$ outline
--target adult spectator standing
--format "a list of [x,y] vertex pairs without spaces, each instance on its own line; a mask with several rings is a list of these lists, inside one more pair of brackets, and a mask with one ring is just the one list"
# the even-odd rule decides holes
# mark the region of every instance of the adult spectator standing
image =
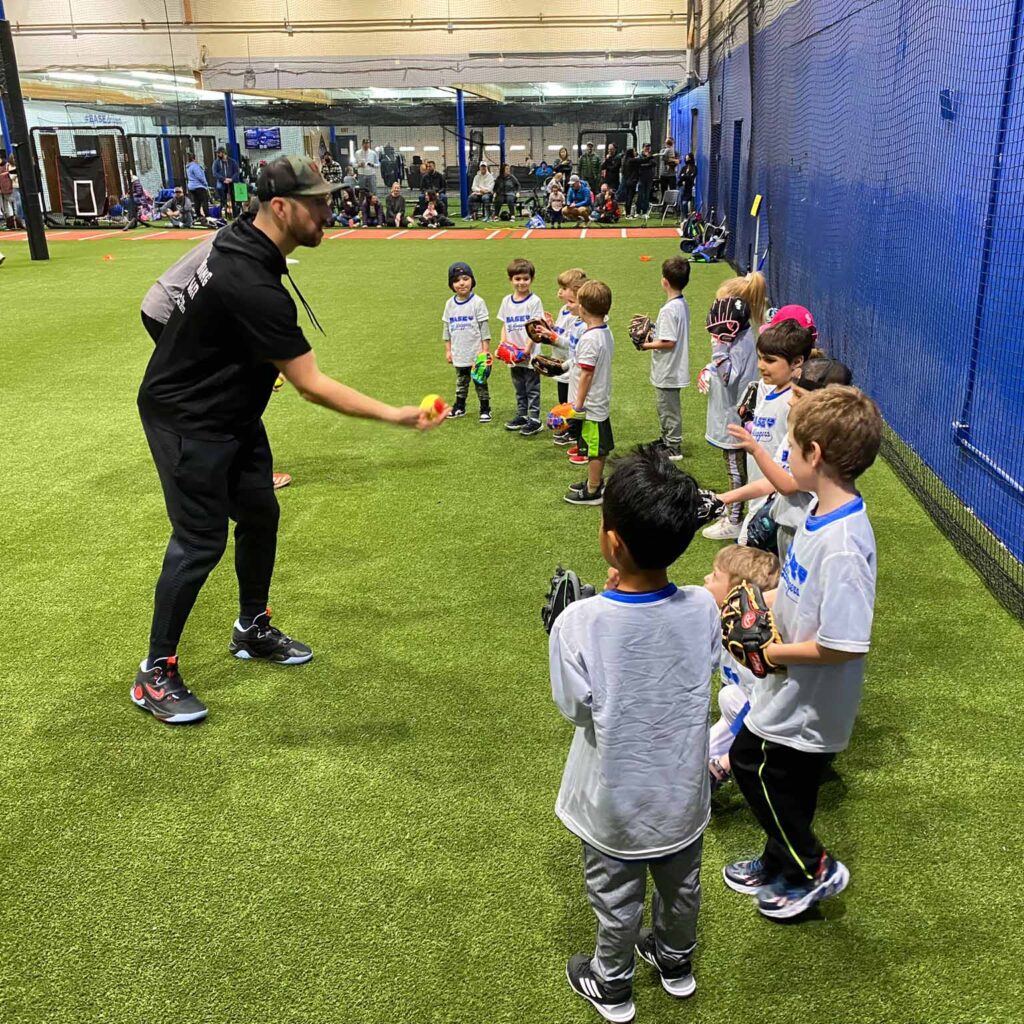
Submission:
[[674,140],[670,137],[666,139],[665,146],[658,154],[659,162],[659,181],[662,199],[670,190],[676,188],[677,175],[680,162],[680,157],[674,146]]
[[588,221],[594,202],[593,195],[587,182],[577,174],[573,174],[570,179],[569,186],[566,196],[566,202],[563,212],[566,219],[574,221]]
[[[239,614],[228,649],[237,657],[294,666],[311,660],[312,650],[274,627],[267,604],[276,551],[279,510],[273,487],[271,449],[261,418],[279,372],[309,401],[342,414],[422,429],[435,425],[417,406],[395,407],[373,399],[323,374],[297,320],[296,305],[280,279],[287,273],[286,256],[298,246],[318,247],[331,216],[329,197],[338,186],[325,181],[313,162],[303,157],[281,157],[269,163],[258,178],[259,212],[245,213],[213,238],[207,257],[196,266],[157,342],[139,390],[138,404],[146,437],[160,478],[172,531],[156,590],[149,653],[141,665],[130,693],[133,702],[171,725],[204,719],[208,708],[185,686],[175,651],[201,587],[226,550],[229,519],[235,520],[235,567],[239,588]],[[315,316],[299,294],[315,326]]]
[[193,202],[196,212],[205,221],[209,214],[209,187],[203,167],[199,164],[194,153],[188,152],[186,156],[185,174],[186,178],[186,188]]
[[[324,154],[321,166],[321,172],[325,180],[333,184],[344,185],[344,175],[340,164],[328,152]],[[332,205],[336,212],[339,208],[341,194],[339,190],[332,197]]]
[[494,205],[493,214],[496,219],[500,219],[503,205],[508,207],[508,220],[514,220],[516,215],[516,200],[521,184],[512,172],[508,164],[502,164],[498,175],[495,179],[494,190]]
[[639,168],[638,160],[634,148],[628,148],[623,157],[621,167],[621,181],[617,198],[621,204],[624,215],[630,216],[637,187]]
[[17,215],[14,195],[15,191],[15,183],[12,175],[13,165],[8,162],[6,151],[0,150],[0,211],[7,230],[12,232],[18,228]]
[[477,212],[483,209],[483,218],[485,222],[490,216],[495,180],[486,163],[481,161],[478,172],[473,179],[469,200],[470,210],[470,219],[475,220]]
[[601,175],[603,183],[607,184],[613,193],[617,193],[620,185],[622,158],[618,153],[615,143],[610,143],[607,148],[605,160],[601,163]]
[[443,196],[446,192],[446,182],[443,174],[437,170],[434,161],[428,159],[425,163],[420,185],[422,194],[425,195],[432,191]]
[[557,160],[553,166],[553,173],[561,173],[563,182],[567,182],[571,176],[572,170],[572,163],[567,148],[563,146],[559,151]]
[[229,214],[235,217],[234,184],[238,179],[240,168],[238,162],[228,154],[227,148],[222,146],[217,151],[212,170],[215,185],[221,204],[221,217],[226,219]]
[[588,184],[591,192],[597,193],[601,180],[601,161],[592,143],[588,143],[585,152],[580,156],[578,170],[580,178]]
[[377,188],[377,175],[380,164],[378,154],[371,148],[369,139],[363,139],[361,147],[355,154],[355,167],[359,191],[366,193],[375,193]]
[[689,215],[694,203],[697,170],[693,153],[687,153],[679,175],[679,202],[680,218],[684,219]]
[[642,148],[641,154],[637,159],[637,193],[636,212],[637,216],[646,217],[649,212],[652,192],[658,167],[658,157],[653,153],[651,143],[646,143]]

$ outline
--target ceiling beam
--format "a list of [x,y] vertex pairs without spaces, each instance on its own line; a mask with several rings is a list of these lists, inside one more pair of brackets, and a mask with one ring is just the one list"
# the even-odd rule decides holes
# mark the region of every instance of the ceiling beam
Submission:
[[493,85],[467,84],[456,84],[451,88],[460,89],[467,93],[486,99],[498,102],[504,101],[505,97],[504,90],[497,86]]

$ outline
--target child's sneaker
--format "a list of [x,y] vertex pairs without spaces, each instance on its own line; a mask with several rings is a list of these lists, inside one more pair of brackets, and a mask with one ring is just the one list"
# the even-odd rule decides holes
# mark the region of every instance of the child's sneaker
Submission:
[[569,446],[573,444],[572,438],[567,433],[553,435],[553,443],[560,446]]
[[515,418],[505,423],[505,429],[511,431],[519,431],[529,422],[527,417],[517,415]]
[[756,894],[759,890],[775,881],[776,876],[769,871],[760,857],[731,863],[723,868],[723,877],[727,886],[737,892],[750,895]]
[[572,504],[587,505],[601,505],[603,501],[604,484],[600,484],[596,492],[591,492],[587,486],[582,491],[577,491],[572,489],[568,490],[564,498],[565,501]]
[[464,405],[457,402],[452,408],[449,414],[449,418],[460,418],[466,416],[466,409]]
[[188,689],[181,677],[178,669],[177,656],[172,656],[157,659],[151,668],[145,660],[141,664],[129,696],[133,703],[152,714],[159,720],[168,724],[182,724],[199,721],[207,716],[207,707]]
[[847,867],[824,852],[813,880],[799,883],[793,883],[780,879],[762,889],[757,895],[757,906],[762,915],[775,919],[787,919],[799,915],[818,902],[842,892],[848,884],[850,876]]
[[577,448],[575,452],[571,449],[569,450],[568,461],[574,465],[586,465],[590,462],[588,456],[581,454]]
[[590,955],[580,953],[570,958],[566,966],[566,976],[569,984],[573,991],[588,1001],[604,1019],[620,1024],[627,1024],[635,1018],[635,1006],[632,999],[632,985],[630,981],[624,981],[611,984],[599,981],[593,973]]
[[582,492],[588,489],[588,480],[584,480],[577,483],[569,485],[569,491],[575,491]]
[[490,423],[492,418],[490,408],[489,406],[482,406],[480,411],[479,420],[482,423]]
[[669,994],[678,998],[685,998],[692,995],[696,989],[696,983],[692,971],[692,964],[688,961],[674,968],[663,968],[657,959],[656,948],[653,932],[649,929],[643,929],[636,944],[635,949],[638,956],[658,971],[663,989]]
[[567,456],[571,457],[575,455],[579,454],[579,448],[577,443],[573,443],[571,447],[568,448],[567,452]]
[[739,537],[741,530],[740,524],[732,523],[727,517],[723,517],[713,524],[702,531],[702,536],[707,539],[716,540],[734,540]]
[[543,425],[539,420],[533,419],[529,419],[521,429],[521,436],[532,436],[538,433],[543,429]]

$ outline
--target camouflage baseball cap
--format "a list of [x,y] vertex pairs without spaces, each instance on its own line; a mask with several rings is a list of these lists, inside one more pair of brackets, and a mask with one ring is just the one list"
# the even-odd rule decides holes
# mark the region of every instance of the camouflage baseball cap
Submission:
[[325,181],[315,161],[305,156],[281,156],[271,161],[261,168],[257,181],[257,196],[262,202],[277,197],[326,195],[340,190],[344,184]]

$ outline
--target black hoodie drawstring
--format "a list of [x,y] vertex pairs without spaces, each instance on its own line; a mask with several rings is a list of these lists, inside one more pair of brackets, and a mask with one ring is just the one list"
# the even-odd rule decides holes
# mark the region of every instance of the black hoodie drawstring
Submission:
[[315,314],[302,294],[287,268],[286,269],[286,275],[291,285],[302,304],[310,319],[315,328],[319,330],[321,334],[326,335]]

